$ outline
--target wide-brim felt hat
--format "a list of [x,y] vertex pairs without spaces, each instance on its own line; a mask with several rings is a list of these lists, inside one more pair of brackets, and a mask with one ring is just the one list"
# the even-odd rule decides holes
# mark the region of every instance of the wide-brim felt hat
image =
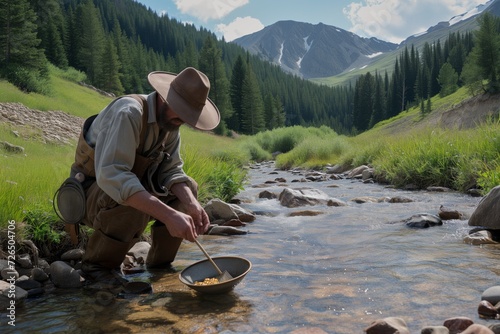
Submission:
[[148,76],[148,80],[150,84],[154,89],[168,104],[179,118],[187,124],[197,129],[204,130],[212,130],[220,123],[220,113],[217,107],[208,97],[210,86],[209,78],[203,73],[192,67],[188,67],[178,74],[160,71],[151,72]]

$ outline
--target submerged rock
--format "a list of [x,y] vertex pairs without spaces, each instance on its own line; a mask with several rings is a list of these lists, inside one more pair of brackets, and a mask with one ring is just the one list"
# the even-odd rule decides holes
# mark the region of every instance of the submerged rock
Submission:
[[389,317],[377,320],[373,322],[370,326],[365,329],[365,332],[368,334],[395,333],[404,334],[409,334],[410,332],[405,321],[403,319],[395,317]]
[[[317,189],[297,189],[285,188],[280,194],[278,199],[283,206],[291,208],[302,206],[311,205],[317,205],[322,204],[331,206],[335,206],[346,205],[346,204],[338,200],[331,198],[325,193]],[[330,201],[335,201],[337,205],[330,205]]]
[[442,225],[443,224],[441,219],[437,216],[430,214],[416,214],[403,221],[406,225],[407,226],[413,228],[428,228],[434,226]]

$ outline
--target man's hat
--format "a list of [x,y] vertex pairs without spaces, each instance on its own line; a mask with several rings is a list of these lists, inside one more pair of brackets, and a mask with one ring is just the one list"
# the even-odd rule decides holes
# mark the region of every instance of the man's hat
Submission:
[[212,130],[220,123],[220,114],[218,109],[214,103],[207,97],[210,89],[210,83],[208,77],[203,73],[189,66],[178,74],[158,71],[152,72],[148,75],[148,80],[150,84],[155,90],[169,105],[182,121],[197,129],[204,130]]

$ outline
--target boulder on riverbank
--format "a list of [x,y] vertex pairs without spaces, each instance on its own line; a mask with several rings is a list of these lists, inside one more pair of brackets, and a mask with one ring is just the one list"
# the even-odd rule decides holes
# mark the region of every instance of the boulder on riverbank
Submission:
[[478,226],[482,227],[486,229],[496,230],[500,230],[500,186],[496,186],[480,201],[477,207],[470,217],[468,222],[469,226]]

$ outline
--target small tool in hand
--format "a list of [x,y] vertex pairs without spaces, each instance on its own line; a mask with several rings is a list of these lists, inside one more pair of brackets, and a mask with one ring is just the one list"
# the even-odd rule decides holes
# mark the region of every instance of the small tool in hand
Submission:
[[225,270],[224,272],[221,271],[217,265],[209,255],[200,243],[195,238],[195,242],[205,255],[215,268],[219,274],[219,275],[217,278],[220,284],[221,283],[225,282],[232,279],[234,278]]

